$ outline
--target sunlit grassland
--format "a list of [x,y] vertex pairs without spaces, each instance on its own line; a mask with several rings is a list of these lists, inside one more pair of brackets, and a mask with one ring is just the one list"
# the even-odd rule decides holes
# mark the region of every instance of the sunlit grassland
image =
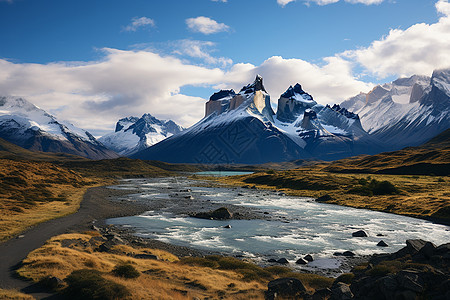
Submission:
[[[195,297],[203,298],[207,297],[229,299],[264,299],[264,293],[270,280],[280,277],[298,277],[310,291],[330,286],[333,280],[319,275],[294,273],[290,269],[283,267],[274,267],[262,268],[250,262],[243,261],[232,257],[210,256],[203,258],[193,257],[179,258],[165,251],[154,249],[132,247],[127,245],[120,245],[113,247],[112,251],[108,253],[95,251],[96,246],[95,241],[97,234],[93,231],[80,234],[67,234],[58,236],[51,239],[42,247],[31,252],[23,262],[23,266],[17,271],[20,276],[37,282],[48,276],[56,276],[62,279],[66,278],[72,271],[83,269],[94,269],[102,272],[104,278],[123,285],[130,291],[132,299],[191,299]],[[132,279],[126,279],[114,276],[112,271],[116,265],[130,264],[142,274],[138,278]],[[149,254],[156,255],[160,260],[133,258],[137,254]]]

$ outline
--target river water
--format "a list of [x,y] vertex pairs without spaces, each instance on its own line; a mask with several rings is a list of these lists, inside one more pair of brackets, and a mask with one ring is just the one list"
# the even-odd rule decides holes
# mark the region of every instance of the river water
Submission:
[[[423,220],[391,214],[319,203],[310,198],[294,197],[272,192],[242,188],[197,187],[198,182],[184,178],[161,178],[144,180],[125,180],[120,185],[111,187],[117,189],[139,189],[139,193],[126,196],[122,201],[138,201],[142,203],[158,203],[157,208],[138,216],[110,219],[107,223],[133,228],[138,235],[155,239],[181,246],[186,246],[209,251],[217,251],[231,255],[240,255],[258,260],[263,263],[269,258],[286,258],[292,263],[307,254],[312,254],[316,259],[305,268],[338,268],[342,262],[332,254],[349,250],[361,256],[385,252],[394,252],[405,246],[406,239],[423,239],[439,245],[450,242],[450,227],[433,223]],[[223,206],[234,205],[245,207],[263,216],[270,216],[270,219],[234,220],[223,221],[199,219],[190,217],[182,211],[177,211],[173,201],[173,195],[193,198],[192,203],[200,200],[203,208],[207,210],[207,203],[219,203]],[[365,230],[370,237],[362,238],[352,237],[352,233],[358,230]],[[382,249],[376,245],[381,239],[390,246]],[[172,207],[160,205],[170,201]],[[223,227],[231,224],[231,228]]]

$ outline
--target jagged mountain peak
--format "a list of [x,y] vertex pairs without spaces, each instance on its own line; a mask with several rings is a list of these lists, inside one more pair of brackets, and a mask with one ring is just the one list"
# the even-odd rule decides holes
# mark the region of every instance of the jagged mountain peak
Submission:
[[128,156],[145,149],[173,135],[181,132],[185,128],[183,128],[171,120],[161,120],[148,113],[144,113],[140,118],[132,116],[120,119],[117,123],[115,132],[105,135],[99,139],[106,147],[124,156]]
[[[291,85],[281,96],[283,98],[299,100],[306,100],[313,101],[313,97],[302,89],[302,86],[298,83],[296,83],[293,88]],[[301,97],[300,99],[298,96],[299,94]]]
[[257,74],[255,79],[254,82],[245,86],[240,90],[239,94],[246,94],[253,93],[257,91],[262,91],[266,93],[268,93],[267,92],[264,87],[263,82],[263,78],[261,75]]
[[117,154],[107,149],[95,139],[93,135],[86,131],[76,127],[69,122],[61,121],[52,115],[41,109],[25,99],[20,97],[8,96],[4,97],[0,97],[0,137],[26,149],[47,152],[60,152],[78,155],[89,158],[94,159],[117,158]]
[[219,92],[215,92],[208,100],[215,101],[225,98],[232,97],[236,95],[235,91],[232,89],[228,90],[220,90]]

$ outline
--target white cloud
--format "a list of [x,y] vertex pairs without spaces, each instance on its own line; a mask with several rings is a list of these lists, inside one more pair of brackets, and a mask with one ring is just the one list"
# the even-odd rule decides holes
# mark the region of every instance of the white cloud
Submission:
[[296,1],[294,0],[277,0],[277,3],[283,7],[289,3],[292,2]]
[[214,2],[221,2],[225,3],[228,1],[226,0],[211,0]]
[[435,5],[438,12],[448,17],[449,15],[450,17],[450,2],[449,4],[447,0],[439,0]]
[[206,41],[190,40],[186,39],[184,40],[177,41],[173,44],[176,49],[174,52],[175,54],[186,55],[193,58],[197,58],[202,59],[205,63],[213,65],[218,65],[222,67],[225,67],[232,64],[233,62],[230,58],[220,57],[215,57],[211,55],[211,52],[214,52],[216,44],[210,41]]
[[360,81],[353,76],[351,63],[340,58],[336,57],[325,58],[325,66],[319,66],[300,59],[287,59],[277,56],[273,56],[265,61],[259,66],[254,66],[250,64],[237,64],[225,75],[227,83],[221,86],[221,88],[233,88],[238,90],[242,87],[242,83],[247,83],[253,81],[256,74],[260,74],[263,76],[266,89],[271,96],[272,102],[275,103],[281,94],[291,85],[296,83],[300,83],[305,91],[313,95],[314,99],[323,104],[339,102],[362,91],[368,91],[374,85]]
[[219,23],[216,21],[207,17],[201,16],[199,17],[186,19],[186,23],[189,29],[193,31],[194,32],[199,32],[207,35],[220,32],[227,31],[229,30],[229,26],[223,23]]
[[415,74],[424,74],[429,75],[434,69],[441,68],[450,67],[450,5],[447,1],[441,0],[436,3],[436,10],[443,15],[437,23],[431,24],[422,23],[413,25],[405,30],[397,29],[390,30],[389,34],[381,39],[373,42],[369,47],[343,53],[342,57],[353,60],[359,63],[370,72],[381,78],[391,75],[400,75],[405,76]]
[[146,27],[155,27],[155,22],[153,19],[145,17],[134,17],[133,19],[132,17],[131,23],[125,27],[124,28],[123,30],[126,31],[130,31],[134,32],[141,28]]
[[203,99],[196,97],[190,97],[180,94],[180,88],[187,85],[207,85],[218,84],[223,78],[223,73],[220,69],[200,67],[184,63],[180,60],[173,57],[165,57],[151,52],[141,51],[124,51],[113,49],[105,49],[105,58],[99,61],[74,64],[68,63],[36,64],[16,64],[0,59],[0,94],[22,96],[44,109],[54,113],[58,116],[86,129],[99,129],[112,128],[119,118],[130,115],[140,116],[147,111],[161,118],[171,117],[185,126],[191,125],[203,116],[204,106]]
[[[13,95],[25,97],[37,105],[63,119],[67,119],[76,125],[98,133],[105,129],[112,130],[116,121],[120,118],[131,115],[139,116],[147,112],[161,118],[170,118],[188,127],[203,117],[205,99],[185,95],[179,92],[183,86],[230,87],[238,90],[244,85],[253,81],[256,74],[260,72],[265,78],[265,85],[275,103],[279,96],[288,86],[298,82],[321,103],[339,101],[360,91],[370,89],[367,84],[359,81],[352,76],[350,63],[338,58],[327,58],[323,67],[318,66],[299,59],[285,59],[276,56],[268,59],[258,67],[248,64],[235,64],[226,72],[220,69],[196,66],[171,56],[163,56],[150,51],[126,51],[114,49],[103,49],[105,56],[102,60],[82,63],[25,64],[15,63],[0,59],[0,95]],[[202,51],[194,48],[191,55],[203,56]]]

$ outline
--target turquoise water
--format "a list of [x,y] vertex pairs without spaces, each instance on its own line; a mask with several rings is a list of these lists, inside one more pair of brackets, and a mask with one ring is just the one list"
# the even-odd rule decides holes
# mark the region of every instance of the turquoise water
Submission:
[[207,176],[223,177],[227,176],[246,175],[253,174],[254,172],[235,171],[205,171],[201,172],[198,172],[194,175]]

